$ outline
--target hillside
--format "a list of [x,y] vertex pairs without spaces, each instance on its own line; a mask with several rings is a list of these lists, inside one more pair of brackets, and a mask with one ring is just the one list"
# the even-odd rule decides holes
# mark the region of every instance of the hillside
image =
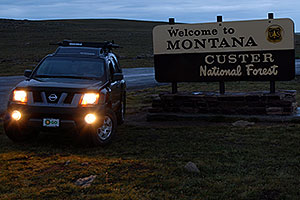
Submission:
[[[122,67],[149,67],[153,66],[152,35],[152,31],[153,27],[163,23],[154,22],[119,20],[88,19],[84,20],[56,20],[42,21],[14,20],[0,19],[0,75],[7,75],[22,74],[25,69],[32,68],[46,55],[53,52],[58,47],[49,45],[50,42],[57,42],[65,39],[69,39],[83,41],[98,41],[113,40],[122,47],[115,52],[119,54]],[[296,52],[297,57],[300,58],[300,35],[296,34],[296,41],[297,47]]]
[[131,21],[125,20],[75,20],[62,20],[40,21],[18,20],[12,20],[0,19],[0,75],[11,74],[22,74],[24,69],[33,67],[46,55],[55,51],[58,46],[49,45],[50,42],[56,42],[65,39],[69,39],[81,41],[98,41],[113,40],[121,46],[116,52],[121,58],[120,62],[123,67],[140,67],[153,66],[152,49],[152,30],[154,26],[161,24],[156,22]]

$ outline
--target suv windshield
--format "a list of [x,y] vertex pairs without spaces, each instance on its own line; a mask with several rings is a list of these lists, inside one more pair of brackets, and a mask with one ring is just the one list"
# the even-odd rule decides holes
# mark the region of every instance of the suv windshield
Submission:
[[35,72],[34,77],[42,77],[69,78],[73,78],[96,79],[103,79],[105,72],[104,73],[105,67],[104,60],[100,59],[81,58],[67,57],[48,57],[43,61]]

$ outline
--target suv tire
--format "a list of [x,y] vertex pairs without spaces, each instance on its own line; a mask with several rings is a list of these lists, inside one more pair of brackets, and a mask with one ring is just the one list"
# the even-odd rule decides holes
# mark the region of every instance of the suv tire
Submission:
[[117,119],[115,114],[111,109],[107,109],[103,117],[103,122],[93,128],[90,134],[92,142],[92,144],[96,146],[100,146],[105,145],[111,142],[112,138],[114,137],[116,133]]

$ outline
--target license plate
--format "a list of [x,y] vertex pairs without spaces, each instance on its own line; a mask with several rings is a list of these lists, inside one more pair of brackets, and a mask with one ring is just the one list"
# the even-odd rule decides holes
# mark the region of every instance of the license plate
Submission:
[[59,119],[45,118],[43,120],[43,126],[46,127],[59,127]]

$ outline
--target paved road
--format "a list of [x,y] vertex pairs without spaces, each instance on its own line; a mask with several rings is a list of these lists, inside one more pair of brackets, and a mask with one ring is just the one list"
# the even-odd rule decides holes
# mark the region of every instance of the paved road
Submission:
[[300,75],[300,59],[296,59],[295,64],[296,71],[296,75]]
[[154,68],[124,68],[123,71],[127,85],[127,87],[129,90],[134,89],[139,89],[147,87],[150,87],[163,84],[156,82],[154,75]]
[[[127,87],[129,90],[133,89],[137,89],[154,86],[158,85],[160,84],[155,81],[154,74],[154,68],[125,68],[127,69],[123,69],[124,74],[126,82],[127,82]],[[1,77],[0,80],[0,114],[3,113],[6,108],[6,106],[8,99],[8,94],[9,92],[16,84],[25,79],[25,77],[23,76],[11,76],[7,77]]]

